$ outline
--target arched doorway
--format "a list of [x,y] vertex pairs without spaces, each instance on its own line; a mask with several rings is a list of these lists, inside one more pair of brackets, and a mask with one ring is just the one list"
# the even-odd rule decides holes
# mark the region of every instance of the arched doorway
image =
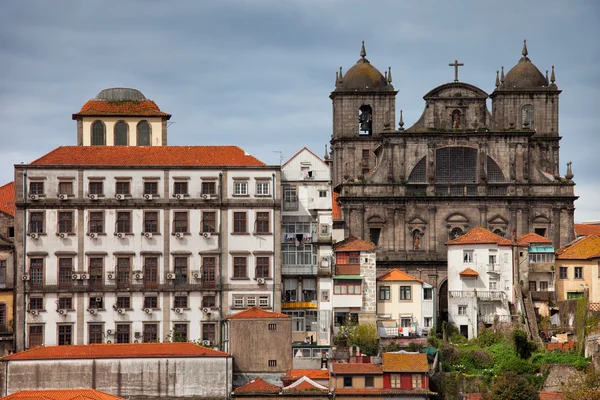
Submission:
[[438,295],[439,300],[438,309],[439,309],[438,318],[436,329],[440,330],[443,322],[448,320],[448,290],[447,279],[440,284],[439,290],[439,297]]

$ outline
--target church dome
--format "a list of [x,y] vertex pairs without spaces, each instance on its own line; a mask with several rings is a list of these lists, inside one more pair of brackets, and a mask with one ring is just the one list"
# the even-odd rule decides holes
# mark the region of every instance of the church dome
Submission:
[[146,100],[146,97],[139,90],[131,88],[108,88],[102,90],[95,98],[95,100],[114,101],[135,101]]
[[523,56],[517,64],[508,72],[502,85],[506,89],[530,89],[544,87],[548,87],[548,82],[544,76],[539,70],[531,61],[527,56],[528,52],[527,53],[526,41],[522,51]]
[[360,55],[361,57],[354,66],[352,66],[342,77],[341,75],[337,85],[339,89],[348,90],[383,88],[388,87],[388,80],[383,76],[379,70],[372,65],[366,57],[365,47],[363,42]]

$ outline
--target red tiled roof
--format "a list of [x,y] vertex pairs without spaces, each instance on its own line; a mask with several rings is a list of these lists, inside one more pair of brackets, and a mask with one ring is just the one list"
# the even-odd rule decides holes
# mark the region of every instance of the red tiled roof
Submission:
[[274,394],[279,393],[282,389],[281,387],[271,384],[258,377],[257,378],[249,382],[244,385],[237,388],[234,391],[235,394],[248,394],[252,393],[267,394]]
[[402,395],[421,394],[436,395],[437,393],[429,391],[428,389],[403,389],[381,388],[337,388],[331,391],[337,395],[366,395],[364,396],[373,395]]
[[563,400],[565,399],[562,393],[552,392],[540,392],[540,400]]
[[369,363],[332,363],[332,374],[356,374],[354,375],[363,374],[382,374],[383,372],[382,368],[380,365]]
[[101,400],[124,400],[124,398],[113,395],[92,389],[61,389],[57,390],[25,390],[17,392],[2,398],[8,400],[18,399],[21,400],[82,400],[86,399]]
[[229,316],[225,319],[231,320],[232,319],[268,319],[287,318],[291,318],[290,316],[285,314],[276,312],[272,312],[262,309],[257,306],[252,307]]
[[252,156],[245,153],[243,149],[236,146],[62,146],[57,148],[31,163],[33,165],[79,165],[102,166],[133,166],[137,165],[152,166],[266,166],[263,162]]
[[464,396],[465,396],[465,400],[481,400],[481,399],[483,395],[480,393],[465,393]]
[[170,357],[174,358],[187,357],[226,357],[230,354],[201,346],[188,342],[177,342],[175,343],[103,344],[36,347],[25,351],[5,356],[1,359],[4,361],[25,360],[60,359],[95,359],[118,358],[166,358]]
[[488,244],[509,245],[507,246],[513,245],[513,242],[508,239],[502,237],[480,226],[477,226],[464,234],[450,241],[446,242],[446,245],[478,244]]
[[479,275],[477,272],[470,268],[467,268],[465,269],[458,274],[462,277],[478,277]]
[[543,236],[539,235],[535,233],[528,233],[518,237],[516,241],[518,245],[524,246],[528,245],[532,243],[540,243],[552,244],[551,240]]
[[154,101],[150,100],[136,100],[114,101],[100,100],[92,99],[85,103],[79,112],[72,115],[72,119],[75,120],[81,116],[136,116],[159,117],[166,117],[168,120],[172,115],[161,111]]
[[287,371],[285,375],[282,379],[286,379],[289,380],[294,379],[298,379],[304,376],[311,379],[329,379],[329,370],[325,369],[293,369]]
[[14,181],[4,185],[0,189],[0,211],[10,215],[14,216],[15,211],[14,202],[15,195],[14,188]]
[[342,220],[342,216],[341,207],[338,199],[339,197],[339,193],[333,192],[332,199],[332,218],[334,221],[338,220]]
[[414,277],[396,268],[389,271],[383,275],[376,279],[382,281],[414,281],[423,282],[423,280]]
[[561,260],[570,259],[588,259],[600,257],[600,237],[592,234],[584,237],[572,244],[560,249],[556,258]]
[[334,251],[368,251],[375,250],[375,245],[371,242],[362,240],[352,236],[350,236],[342,241],[338,242],[333,245]]
[[414,354],[408,353],[383,353],[382,359],[383,361],[383,370],[386,372],[428,372],[429,368],[427,360],[427,355],[424,353],[418,353]]
[[600,224],[574,224],[574,228],[575,230],[576,236],[585,236],[593,234],[599,236],[600,236]]

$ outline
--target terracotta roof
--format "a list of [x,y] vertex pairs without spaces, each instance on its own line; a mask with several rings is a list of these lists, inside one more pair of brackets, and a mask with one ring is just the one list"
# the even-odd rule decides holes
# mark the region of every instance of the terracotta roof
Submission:
[[338,242],[333,245],[334,251],[370,251],[375,250],[375,245],[371,242],[362,240],[352,236],[350,236],[342,241]]
[[414,277],[396,268],[389,271],[383,275],[376,279],[382,281],[414,281],[423,282],[423,280]]
[[586,236],[592,234],[599,236],[600,236],[600,224],[574,224],[574,226],[575,232],[577,236]]
[[62,146],[57,148],[31,163],[33,165],[79,165],[102,166],[132,166],[136,165],[153,166],[266,166],[263,162],[252,156],[245,153],[243,149],[236,146]]
[[329,379],[329,370],[325,369],[293,369],[287,371],[285,375],[282,379],[298,379],[304,376],[311,379]]
[[338,199],[339,197],[339,193],[333,192],[332,199],[332,218],[334,221],[338,220],[342,220],[342,216],[341,207]]
[[369,363],[332,363],[332,374],[336,375],[337,374],[382,374],[383,372],[382,368],[380,365]]
[[477,226],[464,234],[450,241],[446,242],[446,245],[478,244],[488,244],[509,245],[507,246],[514,245],[512,241],[495,234],[492,232],[480,226]]
[[564,400],[565,398],[562,393],[552,392],[540,392],[540,400]]
[[200,346],[190,342],[179,342],[175,343],[148,343],[126,344],[103,344],[36,347],[25,351],[5,356],[1,359],[4,361],[25,360],[60,359],[95,359],[118,358],[154,358],[171,357],[175,358],[184,357],[225,357],[230,355],[227,353]]
[[588,235],[572,244],[563,248],[558,252],[559,254],[556,258],[561,260],[570,259],[588,259],[600,257],[600,237],[595,235]]
[[24,400],[82,400],[86,399],[101,400],[123,400],[125,398],[92,389],[60,389],[58,390],[25,390],[17,392],[2,398],[9,400],[15,399]]
[[225,319],[231,320],[232,319],[268,319],[287,318],[291,318],[290,316],[282,313],[275,312],[271,312],[258,307],[257,305],[229,316]]
[[282,389],[281,387],[271,384],[258,377],[257,378],[249,382],[244,385],[237,388],[234,391],[235,394],[250,394],[254,393],[267,394],[274,394],[279,393]]
[[10,215],[14,216],[15,211],[14,202],[15,195],[14,188],[14,181],[4,185],[0,187],[0,211]]
[[383,358],[383,370],[386,372],[428,372],[429,368],[427,360],[427,355],[424,353],[403,353],[383,353],[382,360]]
[[407,395],[424,394],[433,395],[438,394],[427,389],[403,389],[381,388],[337,388],[331,391],[337,395]]
[[552,244],[551,240],[543,236],[539,235],[535,233],[527,233],[517,238],[516,241],[518,245],[526,246],[533,243],[540,243]]
[[465,269],[458,274],[462,277],[478,277],[479,275],[477,272],[470,268],[467,268]]
[[72,114],[72,119],[75,120],[79,117],[88,116],[124,116],[161,117],[170,118],[172,115],[161,111],[154,101],[150,100],[136,100],[110,101],[93,99],[86,102],[78,113]]
[[328,387],[326,387],[315,382],[309,378],[303,375],[300,379],[286,387],[283,388],[283,390],[288,392],[293,391],[291,392],[297,391],[301,392],[306,391],[315,391],[324,392],[328,391]]

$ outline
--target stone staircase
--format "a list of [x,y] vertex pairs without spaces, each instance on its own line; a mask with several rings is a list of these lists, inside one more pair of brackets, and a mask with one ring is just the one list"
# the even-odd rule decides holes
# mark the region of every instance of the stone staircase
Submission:
[[538,328],[537,321],[532,299],[531,294],[528,288],[525,288],[520,285],[515,285],[515,292],[517,300],[520,304],[524,319],[525,325],[526,330],[530,339],[536,341],[541,341],[538,333]]

